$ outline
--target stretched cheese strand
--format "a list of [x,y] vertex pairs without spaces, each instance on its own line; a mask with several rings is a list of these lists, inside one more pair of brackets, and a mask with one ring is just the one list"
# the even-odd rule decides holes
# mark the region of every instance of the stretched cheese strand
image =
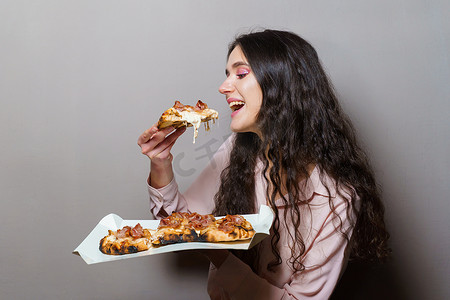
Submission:
[[198,114],[194,112],[186,111],[181,111],[178,113],[180,113],[183,119],[184,120],[188,123],[192,124],[194,128],[194,134],[193,143],[195,143],[195,140],[198,135],[198,128],[200,127],[201,121],[201,115]]

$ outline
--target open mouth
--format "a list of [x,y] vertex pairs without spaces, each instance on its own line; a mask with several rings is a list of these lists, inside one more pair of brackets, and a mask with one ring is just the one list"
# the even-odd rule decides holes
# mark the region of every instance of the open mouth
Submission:
[[238,110],[242,108],[245,104],[245,102],[241,101],[234,101],[229,103],[229,106],[233,112]]

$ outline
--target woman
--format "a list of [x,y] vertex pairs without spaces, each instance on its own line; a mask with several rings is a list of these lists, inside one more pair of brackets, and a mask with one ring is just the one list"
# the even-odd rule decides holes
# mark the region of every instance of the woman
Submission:
[[173,174],[170,151],[175,141],[186,129],[179,129],[167,137],[170,129],[158,131],[155,125],[139,137],[138,143],[152,162],[148,183],[152,213],[159,218],[173,211],[189,211],[219,215],[256,213],[261,204],[270,205],[275,216],[271,231],[271,236],[249,251],[216,250],[204,252],[211,262],[208,284],[208,291],[212,299],[327,299],[331,294],[350,256],[378,261],[389,255],[386,243],[388,238],[383,219],[383,208],[371,168],[364,153],[358,145],[351,123],[341,110],[331,85],[312,46],[295,34],[283,31],[266,30],[240,36],[230,45],[226,70],[226,79],[218,90],[225,95],[232,110],[230,128],[235,134],[223,144],[210,163],[193,184],[183,195],[179,192]]

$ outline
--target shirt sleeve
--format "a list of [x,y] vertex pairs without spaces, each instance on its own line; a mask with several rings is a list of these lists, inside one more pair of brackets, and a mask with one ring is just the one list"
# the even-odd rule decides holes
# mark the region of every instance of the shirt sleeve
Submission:
[[188,189],[182,194],[179,190],[175,177],[167,186],[157,189],[148,185],[148,190],[150,201],[150,209],[153,215],[158,218],[162,218],[170,214],[175,211],[183,211],[196,212],[200,214],[208,214],[212,212],[214,208],[214,196],[218,190],[220,182],[220,175],[223,169],[227,166],[229,159],[229,154],[231,150],[232,136],[226,140],[216,152],[208,164]]
[[187,211],[187,203],[185,199],[178,189],[178,186],[174,178],[167,186],[157,189],[149,185],[148,186],[148,191],[150,199],[150,209],[153,215],[157,218],[163,218],[175,211]]
[[[213,286],[220,285],[223,290],[215,293],[225,293],[232,299],[271,299],[329,299],[345,265],[347,259],[346,254],[347,240],[336,227],[336,217],[328,210],[323,219],[319,218],[320,222],[318,226],[313,225],[312,231],[316,233],[313,237],[313,241],[306,250],[302,261],[305,266],[303,271],[294,272],[289,281],[282,287],[276,286],[253,272],[250,267],[231,254],[227,258],[219,268],[211,267],[210,276],[213,280]],[[348,230],[348,221],[346,217],[346,206],[343,201],[334,207],[342,221],[344,230],[347,228],[347,234],[352,234]]]

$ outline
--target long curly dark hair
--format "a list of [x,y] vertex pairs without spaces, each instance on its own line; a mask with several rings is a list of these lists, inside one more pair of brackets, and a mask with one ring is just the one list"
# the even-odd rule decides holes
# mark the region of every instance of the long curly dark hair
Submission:
[[[282,262],[278,248],[280,223],[279,212],[275,204],[276,197],[283,195],[282,186],[287,192],[287,196],[281,196],[285,206],[291,208],[284,210],[285,216],[291,219],[296,228],[291,238],[293,242],[291,262],[294,270],[301,270],[305,267],[299,262],[306,249],[299,228],[302,218],[299,206],[306,203],[301,203],[303,187],[299,185],[300,179],[309,178],[308,166],[315,165],[322,174],[326,174],[333,179],[336,191],[347,201],[347,214],[349,219],[354,212],[357,217],[353,222],[352,246],[351,257],[373,260],[384,260],[390,252],[387,246],[389,236],[384,223],[384,207],[380,198],[380,193],[367,157],[359,145],[352,125],[348,117],[342,111],[330,81],[321,64],[315,49],[306,41],[294,33],[284,31],[266,30],[238,36],[230,45],[228,56],[237,45],[241,48],[262,90],[263,98],[257,121],[262,138],[254,133],[236,133],[228,167],[224,169],[221,175],[221,185],[215,197],[215,215],[255,213],[255,169],[258,158],[264,163],[263,175],[268,184],[266,195],[275,215],[272,231],[272,252],[276,258],[266,267],[271,270]],[[258,249],[248,253],[250,257],[237,253],[240,257],[255,269]],[[329,204],[332,211],[337,215],[330,196]],[[356,210],[355,200],[360,197],[360,208]],[[350,196],[339,192],[343,190],[353,191]],[[351,238],[340,228],[346,240]]]

